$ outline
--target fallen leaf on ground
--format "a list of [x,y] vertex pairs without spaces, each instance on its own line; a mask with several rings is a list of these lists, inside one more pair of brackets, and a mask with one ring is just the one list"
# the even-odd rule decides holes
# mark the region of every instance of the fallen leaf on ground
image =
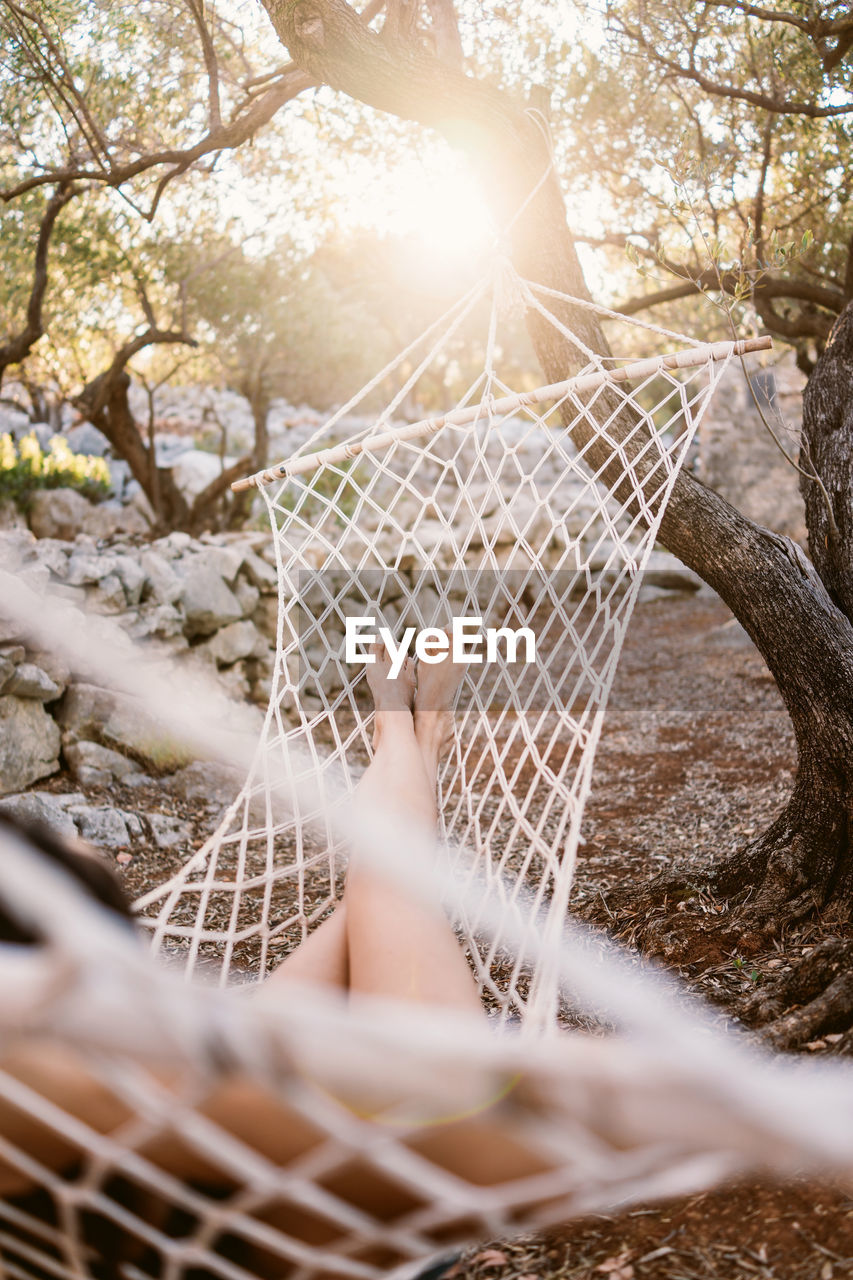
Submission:
[[634,1268],[630,1264],[632,1252],[626,1251],[609,1258],[594,1268],[596,1272],[604,1273],[608,1280],[633,1280],[634,1274]]

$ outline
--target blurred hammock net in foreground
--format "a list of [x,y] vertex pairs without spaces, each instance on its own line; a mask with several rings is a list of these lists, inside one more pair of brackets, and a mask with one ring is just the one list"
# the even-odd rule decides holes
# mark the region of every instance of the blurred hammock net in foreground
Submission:
[[[279,556],[279,647],[272,696],[246,785],[216,833],[174,878],[140,900],[163,966],[23,844],[6,839],[0,894],[53,945],[0,956],[1,1256],[8,1276],[226,1277],[408,1276],[457,1245],[534,1228],[628,1200],[695,1190],[743,1169],[853,1169],[853,1093],[848,1069],[772,1063],[709,1027],[660,982],[566,930],[566,909],[592,760],[624,630],[667,498],[699,419],[735,345],[698,348],[625,375],[598,361],[562,388],[515,398],[493,371],[494,322],[483,376],[461,407],[462,421],[414,426],[388,440],[393,404],[372,430],[318,461],[309,450],[264,492]],[[488,1005],[521,1018],[521,1032],[504,1034],[457,1013],[368,1002],[348,1007],[319,994],[247,999],[246,977],[258,978],[328,910],[341,885],[344,850],[355,844],[400,879],[439,877],[438,864],[388,817],[356,815],[348,794],[370,752],[370,715],[340,649],[342,619],[357,607],[393,623],[425,625],[474,610],[495,626],[528,622],[540,638],[542,663],[473,666],[460,694],[458,741],[441,776],[442,813],[456,865],[441,885]],[[102,679],[144,695],[167,729],[232,759],[228,703],[171,683],[63,623],[47,603],[3,588],[4,606],[82,663],[96,659]],[[558,1030],[562,992],[625,1032],[601,1038]],[[85,1115],[59,1078],[73,1064],[103,1089],[101,1119]],[[222,981],[239,976],[240,990],[186,981],[202,958]]]

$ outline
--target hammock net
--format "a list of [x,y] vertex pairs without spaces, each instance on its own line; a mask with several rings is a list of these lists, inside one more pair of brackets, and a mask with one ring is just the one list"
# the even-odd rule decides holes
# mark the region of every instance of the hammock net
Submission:
[[[156,918],[156,945],[184,948],[190,969],[205,955],[227,982],[232,966],[261,976],[323,918],[340,894],[347,845],[333,836],[334,809],[356,782],[371,756],[372,716],[365,665],[346,653],[347,620],[360,619],[370,635],[383,625],[399,644],[407,629],[448,628],[455,617],[498,633],[488,654],[482,641],[467,671],[456,713],[458,733],[438,780],[443,834],[469,881],[496,889],[508,923],[535,918],[548,937],[559,936],[565,919],[595,749],[619,652],[669,494],[711,396],[738,344],[724,343],[631,363],[600,360],[545,307],[536,288],[504,268],[493,287],[484,369],[453,412],[428,420],[389,428],[392,413],[411,385],[440,356],[473,299],[470,295],[432,343],[389,409],[360,434],[336,441],[336,419],[287,462],[253,479],[265,500],[278,564],[280,632],[270,702],[257,755],[237,803],[197,858],[143,904]],[[459,929],[486,1003],[500,1015],[551,1028],[559,1015],[556,975],[543,966],[533,973],[522,952],[509,953],[499,930],[483,937],[476,910],[459,918]],[[544,317],[586,362],[571,380],[515,395],[495,367],[506,297]],[[271,760],[288,772],[298,751],[318,782],[314,809],[293,812],[271,782]]]
[[[406,1277],[461,1244],[525,1231],[630,1200],[697,1189],[746,1168],[850,1170],[853,1124],[849,1071],[778,1065],[716,1029],[653,978],[567,929],[566,916],[592,762],[623,637],[673,484],[719,377],[738,345],[698,346],[641,362],[602,361],[575,339],[583,368],[571,380],[518,394],[500,380],[495,360],[504,278],[490,308],[484,371],[450,416],[400,427],[393,414],[474,301],[471,295],[412,353],[398,394],[369,428],[340,439],[341,413],[294,458],[253,479],[268,512],[279,568],[279,644],[263,735],[248,759],[247,781],[214,834],[168,883],[155,887],[137,904],[154,943],[150,953],[19,840],[5,837],[0,893],[51,945],[0,955],[0,1254],[3,1276],[70,1277]],[[468,666],[457,709],[457,736],[440,775],[443,863],[398,854],[410,832],[354,814],[350,794],[371,756],[371,720],[362,664],[346,660],[346,620],[370,616],[394,634],[474,616],[495,631],[532,632],[537,656],[528,664],[499,637],[496,660]],[[348,847],[368,843],[395,875],[437,877],[494,1024],[446,1011],[257,989],[257,982],[331,909],[341,890]],[[215,690],[199,698],[156,671],[67,624],[59,607],[7,583],[3,608],[80,667],[93,659],[115,687],[139,688],[166,728],[232,761],[238,753]],[[596,1037],[560,1029],[568,998],[624,1032]],[[514,301],[548,316],[541,291],[515,278]],[[521,1024],[495,1035],[494,1022]]]

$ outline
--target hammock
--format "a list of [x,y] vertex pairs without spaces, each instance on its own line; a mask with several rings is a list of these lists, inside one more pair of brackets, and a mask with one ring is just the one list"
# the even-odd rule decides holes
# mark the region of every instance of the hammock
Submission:
[[[252,479],[268,511],[279,568],[279,642],[269,708],[244,786],[212,838],[168,881],[139,900],[161,965],[28,849],[7,841],[0,890],[12,908],[37,921],[53,945],[24,956],[0,956],[0,1100],[64,1144],[63,1172],[0,1133],[0,1159],[31,1189],[0,1201],[0,1258],[9,1277],[278,1276],[407,1277],[461,1243],[520,1232],[639,1198],[696,1190],[746,1168],[850,1170],[853,1127],[849,1070],[772,1063],[684,1008],[680,995],[567,929],[566,914],[592,762],[622,640],[669,494],[721,373],[737,351],[766,343],[697,344],[653,361],[611,365],[584,351],[587,367],[570,380],[516,395],[495,372],[500,300],[491,305],[484,372],[451,415],[398,427],[397,406],[476,300],[471,294],[426,340],[397,396],[369,429],[335,440],[341,413],[294,458]],[[371,753],[365,690],[341,644],[352,611],[381,617],[394,632],[477,615],[495,629],[531,629],[539,660],[471,664],[460,695],[457,742],[441,774],[441,808],[453,874],[398,848],[411,833],[355,815],[349,795]],[[520,1020],[521,1032],[501,1034],[457,1014],[381,1004],[347,1008],[327,996],[248,1000],[245,989],[326,915],[338,894],[347,847],[367,843],[395,875],[438,877],[486,1001],[499,1022]],[[115,654],[94,633],[79,634],[47,600],[29,600],[4,583],[3,607],[63,650],[77,669],[94,655],[104,679],[145,693],[168,729],[234,758],[215,693],[197,697]],[[103,1133],[9,1061],[10,1053],[58,1040],[127,1111],[121,1125]],[[269,1131],[302,1134],[288,1160],[272,1156],[262,1133],[238,1133],[210,1108],[210,1097],[236,1079],[265,1095]],[[554,1034],[572,1002],[621,1028],[623,1035]],[[177,1134],[196,1174],[180,1177],[155,1155],[157,1138]],[[545,314],[542,289],[514,279],[515,296]],[[472,1159],[461,1168],[442,1143],[451,1130]],[[229,989],[185,981],[199,966]]]
[[[689,346],[674,354],[621,364],[602,361],[542,303],[558,296],[524,280],[503,264],[421,340],[422,360],[409,348],[289,460],[233,486],[258,488],[266,505],[278,563],[279,635],[270,702],[257,754],[244,788],[213,837],[173,879],[147,896],[140,905],[155,916],[155,946],[183,947],[189,970],[205,955],[227,983],[233,964],[261,977],[325,916],[339,894],[347,846],[333,835],[334,795],[323,779],[343,775],[347,794],[371,756],[372,719],[363,666],[346,661],[346,619],[371,617],[392,634],[445,626],[453,617],[479,619],[494,631],[527,631],[535,638],[535,662],[523,662],[517,647],[496,646],[498,660],[469,666],[459,701],[457,746],[439,776],[444,839],[462,851],[468,879],[500,893],[507,924],[535,920],[548,939],[559,937],[565,920],[596,744],[625,632],[671,489],[716,386],[734,355],[769,346],[769,338]],[[545,964],[533,973],[523,953],[508,953],[500,930],[485,940],[476,909],[457,922],[484,998],[500,1017],[547,1029],[558,1020],[557,977]],[[488,285],[492,288],[483,370],[454,411],[413,424],[389,425],[397,407],[428,366],[435,363]],[[583,355],[588,365],[571,379],[514,394],[495,369],[506,297],[544,318]],[[340,420],[405,360],[416,366],[393,401],[368,429],[326,447]],[[292,814],[270,782],[270,760],[285,766],[299,747],[311,761],[319,786],[315,810]]]

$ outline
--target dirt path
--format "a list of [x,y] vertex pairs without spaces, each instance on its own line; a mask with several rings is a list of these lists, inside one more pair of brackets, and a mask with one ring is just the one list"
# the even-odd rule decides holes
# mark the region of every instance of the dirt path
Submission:
[[788,717],[768,670],[738,623],[716,596],[678,594],[637,605],[612,691],[584,824],[586,843],[580,854],[576,902],[581,903],[630,875],[642,879],[686,859],[704,862],[728,853],[769,821],[784,801],[792,779],[794,744]]

